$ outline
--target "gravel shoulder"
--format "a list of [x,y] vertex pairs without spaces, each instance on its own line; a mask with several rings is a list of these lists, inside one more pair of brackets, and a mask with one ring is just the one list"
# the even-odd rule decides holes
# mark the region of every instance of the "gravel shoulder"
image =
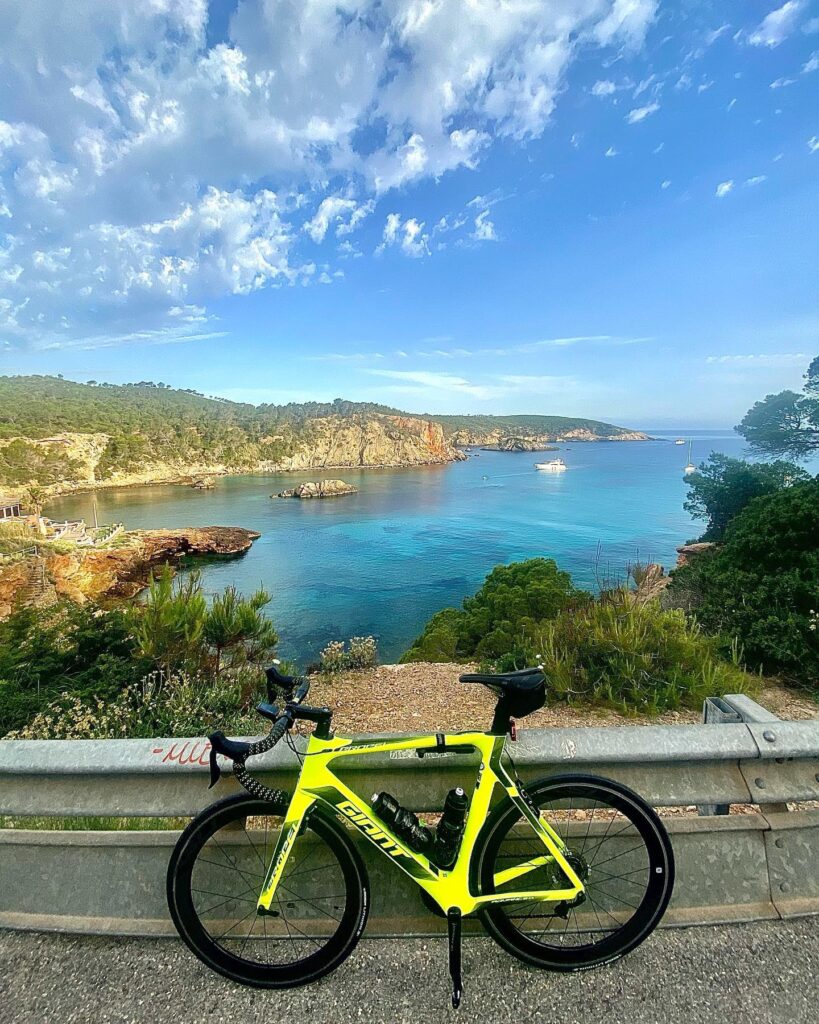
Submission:
[[815,1022],[819,965],[819,917],[794,921],[660,931],[630,956],[606,968],[574,975],[549,974],[521,966],[485,938],[466,939],[464,950],[465,997],[459,1012],[450,1010],[445,940],[363,940],[350,959],[333,975],[314,986],[274,993],[239,987],[206,970],[177,941],[111,939],[0,931],[0,1021],[4,1024],[56,1021],[66,1024],[175,1024],[181,1021],[227,1024],[279,1021],[320,1024],[362,1020],[375,1024],[429,1024],[442,1021],[556,1024],[736,1024],[807,1024]]
[[[334,709],[334,727],[341,733],[427,732],[470,730],[485,730],[491,722],[495,703],[492,693],[485,686],[458,683],[458,675],[475,667],[453,664],[413,663],[404,665],[385,665],[369,670],[315,678],[311,686],[310,703],[325,703]],[[665,713],[656,717],[626,716],[610,709],[555,704],[530,715],[521,723],[524,728],[546,728],[550,727],[677,724],[692,724],[701,721],[700,711],[683,710]],[[781,687],[767,685],[754,697],[758,702],[783,719],[806,719],[819,717],[819,705],[807,696]]]

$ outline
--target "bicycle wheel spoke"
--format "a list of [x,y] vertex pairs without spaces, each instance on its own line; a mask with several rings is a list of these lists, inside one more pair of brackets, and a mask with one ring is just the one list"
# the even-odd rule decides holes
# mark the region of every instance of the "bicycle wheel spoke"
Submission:
[[618,859],[627,854],[632,853],[642,848],[644,844],[640,843],[628,850],[623,851],[603,861],[597,862],[590,864],[590,868],[598,868],[605,864]]
[[236,980],[254,984],[267,977],[276,983],[303,975],[306,980],[333,968],[355,946],[367,909],[366,890],[347,840],[320,817],[308,824],[295,846],[267,913],[257,913],[257,897],[279,839],[282,815],[270,815],[260,801],[244,798],[222,808],[217,805],[203,813],[203,821],[178,848],[177,858],[171,877],[171,913],[183,938],[202,960]]
[[[583,885],[583,894],[574,900],[559,902],[536,900],[515,905],[489,904],[485,911],[490,922],[496,922],[501,931],[491,931],[501,944],[524,959],[534,958],[547,965],[592,965],[626,944],[639,926],[636,920],[650,921],[646,934],[652,929],[650,895],[655,904],[661,899],[651,873],[663,840],[653,829],[648,834],[641,824],[648,813],[628,794],[618,792],[616,784],[603,782],[598,786],[591,781],[544,784],[537,802],[539,817],[561,838],[564,856]],[[483,867],[484,884],[490,886],[500,872],[521,868],[544,853],[544,844],[521,834],[524,816],[509,816],[502,827],[506,829],[492,848],[492,863]],[[550,868],[548,861],[511,880],[515,890],[523,884],[537,891],[566,888],[564,874],[553,857]],[[502,895],[508,886],[484,889]]]

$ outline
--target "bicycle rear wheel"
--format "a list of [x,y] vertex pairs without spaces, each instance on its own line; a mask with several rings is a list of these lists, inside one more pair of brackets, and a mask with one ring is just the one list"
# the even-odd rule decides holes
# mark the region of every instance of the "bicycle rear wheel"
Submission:
[[369,906],[368,880],[361,860],[342,828],[316,810],[293,845],[269,915],[257,915],[257,901],[287,806],[241,794],[212,805],[195,818],[182,834],[169,863],[167,879],[168,904],[176,929],[189,948],[208,966],[237,983],[266,988],[288,988],[312,982],[334,970],[352,952],[364,928]]
[[[569,861],[585,885],[585,899],[570,904],[536,900],[488,905],[481,913],[482,922],[491,936],[512,955],[532,965],[559,971],[574,971],[601,965],[623,956],[644,941],[662,919],[673,889],[674,861],[669,837],[656,812],[632,791],[616,782],[591,776],[569,775],[542,780],[525,787],[534,805],[567,846]],[[565,888],[564,872],[552,861],[496,886],[495,874],[545,854],[545,846],[514,804],[504,801],[487,821],[484,841],[476,855],[476,874],[482,894]]]

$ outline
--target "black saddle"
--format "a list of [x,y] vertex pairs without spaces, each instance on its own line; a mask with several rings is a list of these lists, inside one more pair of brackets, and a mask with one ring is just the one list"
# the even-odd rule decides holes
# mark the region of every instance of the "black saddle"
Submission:
[[493,732],[506,733],[510,718],[524,717],[541,708],[545,703],[545,676],[540,668],[535,667],[504,673],[466,673],[459,676],[459,680],[464,683],[481,683],[494,692],[499,698],[492,727]]

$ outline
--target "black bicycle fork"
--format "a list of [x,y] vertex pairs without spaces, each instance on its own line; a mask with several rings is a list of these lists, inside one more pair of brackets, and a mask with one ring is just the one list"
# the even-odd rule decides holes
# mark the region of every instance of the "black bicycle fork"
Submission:
[[463,992],[461,968],[462,922],[462,916],[459,908],[454,907],[447,910],[448,936],[449,970],[452,983],[452,1008],[459,1008]]

